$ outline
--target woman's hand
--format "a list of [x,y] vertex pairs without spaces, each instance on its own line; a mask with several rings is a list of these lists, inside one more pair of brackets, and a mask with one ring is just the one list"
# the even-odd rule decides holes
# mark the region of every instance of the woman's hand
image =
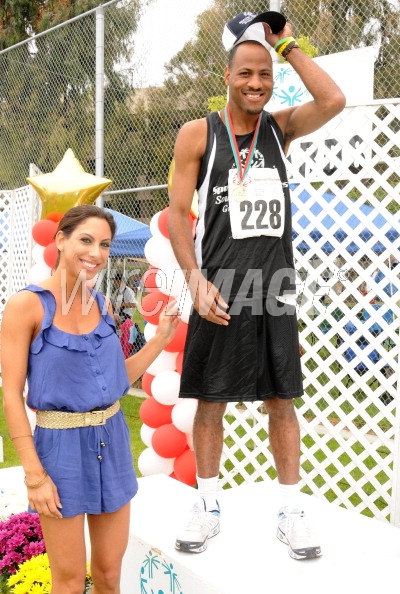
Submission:
[[157,329],[156,334],[157,335],[165,340],[165,344],[168,344],[173,338],[175,334],[176,329],[180,321],[180,318],[177,300],[175,299],[170,301],[162,311],[160,315]]
[[30,507],[38,513],[48,517],[59,518],[63,517],[60,510],[62,507],[57,489],[50,476],[49,475],[41,486],[33,488],[27,488]]

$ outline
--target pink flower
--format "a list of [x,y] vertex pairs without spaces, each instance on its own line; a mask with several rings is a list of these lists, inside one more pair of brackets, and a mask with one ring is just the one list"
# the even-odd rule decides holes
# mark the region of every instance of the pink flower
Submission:
[[6,521],[0,523],[0,575],[8,576],[16,572],[18,565],[45,551],[45,547],[38,514],[34,514],[27,512],[22,513],[10,516]]
[[30,542],[24,547],[23,552],[25,556],[26,554],[26,559],[33,557],[45,552],[45,547],[43,539],[42,541],[34,542]]

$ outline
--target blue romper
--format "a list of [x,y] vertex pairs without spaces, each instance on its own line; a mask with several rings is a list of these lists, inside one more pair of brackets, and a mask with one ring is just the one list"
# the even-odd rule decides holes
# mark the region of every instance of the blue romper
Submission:
[[[30,285],[25,289],[38,294],[44,309],[44,316],[40,331],[30,346],[28,365],[28,406],[33,409],[78,412],[107,408],[128,392],[129,384],[123,354],[115,328],[114,320],[107,311],[104,296],[100,293],[92,293],[102,314],[98,325],[91,333],[78,335],[62,331],[52,324],[56,307],[55,298],[50,291],[34,285]],[[132,499],[138,488],[131,451],[129,431],[121,408],[117,414],[107,420],[105,425],[68,429],[47,429],[35,426],[34,441],[40,460],[57,487],[62,506],[63,517],[72,517],[82,513],[95,514],[116,511]]]

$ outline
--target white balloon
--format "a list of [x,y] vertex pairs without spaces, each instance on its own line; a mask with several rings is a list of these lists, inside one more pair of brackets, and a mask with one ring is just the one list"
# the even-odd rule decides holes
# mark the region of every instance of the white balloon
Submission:
[[169,296],[175,297],[181,294],[187,287],[184,274],[180,267],[175,264],[166,264],[160,269],[159,269],[155,279],[158,289],[163,293]]
[[190,292],[188,289],[183,291],[177,296],[177,300],[180,313],[181,321],[188,323],[190,318],[190,316],[193,310],[193,303]]
[[179,399],[179,393],[181,376],[177,371],[167,370],[158,373],[151,382],[151,391],[154,398],[160,403],[166,405],[173,405],[177,403]]
[[138,458],[138,467],[140,471],[143,476],[147,476],[157,474],[165,474],[170,475],[173,471],[173,467],[175,458],[164,458],[155,453],[152,447],[148,447],[148,448],[142,451]]
[[44,262],[39,262],[33,265],[28,271],[28,278],[29,282],[33,284],[37,284],[42,282],[47,279],[51,276],[51,268]]
[[184,433],[188,433],[192,432],[194,420],[197,409],[198,403],[198,399],[185,398],[180,400],[174,407],[171,414],[172,421],[176,428]]
[[155,376],[159,373],[163,371],[170,370],[174,371],[176,368],[176,360],[179,353],[171,353],[163,350],[150,365],[147,369],[148,373]]
[[159,269],[168,264],[175,264],[178,269],[179,267],[172,248],[171,242],[161,234],[152,237],[146,242],[144,250],[145,256],[149,263],[153,266]]
[[158,326],[147,322],[144,327],[144,335],[147,343],[151,338],[153,338],[156,333]]
[[150,231],[153,236],[157,237],[162,235],[158,225],[158,220],[161,214],[161,210],[160,212],[155,213],[151,219],[149,225]]
[[151,447],[151,440],[153,435],[155,431],[155,428],[150,427],[143,423],[140,429],[140,436],[142,441],[147,447]]
[[44,261],[43,258],[45,247],[38,244],[35,244],[32,249],[32,258],[35,263],[42,262]]

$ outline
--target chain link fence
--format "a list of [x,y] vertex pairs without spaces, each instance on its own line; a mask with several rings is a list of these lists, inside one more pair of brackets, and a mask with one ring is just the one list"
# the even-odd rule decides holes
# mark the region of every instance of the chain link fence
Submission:
[[[105,205],[145,223],[168,203],[167,181],[176,133],[185,121],[202,117],[225,97],[224,71],[226,55],[221,42],[221,34],[225,21],[243,9],[243,3],[229,0],[211,0],[202,4],[208,8],[186,25],[186,41],[155,78],[152,66],[156,57],[162,55],[180,28],[178,2],[169,2],[172,9],[158,16],[159,1],[143,9],[137,0],[112,2],[0,53],[0,189],[11,190],[25,185],[31,162],[44,172],[52,171],[68,148],[72,148],[85,170],[109,177],[113,182],[109,192],[104,195]],[[376,53],[374,84],[374,99],[399,97],[400,9],[396,2],[323,2],[289,0],[281,3],[281,9],[293,25],[295,37],[304,37],[313,53],[319,56],[372,45]],[[245,8],[257,12],[265,10],[265,2],[248,1]],[[99,88],[104,93],[103,114],[99,116]],[[99,27],[104,29],[104,37],[99,41]],[[153,23],[146,21],[148,13],[153,14]],[[103,51],[103,67],[98,65]],[[156,25],[162,18],[162,27]]]

